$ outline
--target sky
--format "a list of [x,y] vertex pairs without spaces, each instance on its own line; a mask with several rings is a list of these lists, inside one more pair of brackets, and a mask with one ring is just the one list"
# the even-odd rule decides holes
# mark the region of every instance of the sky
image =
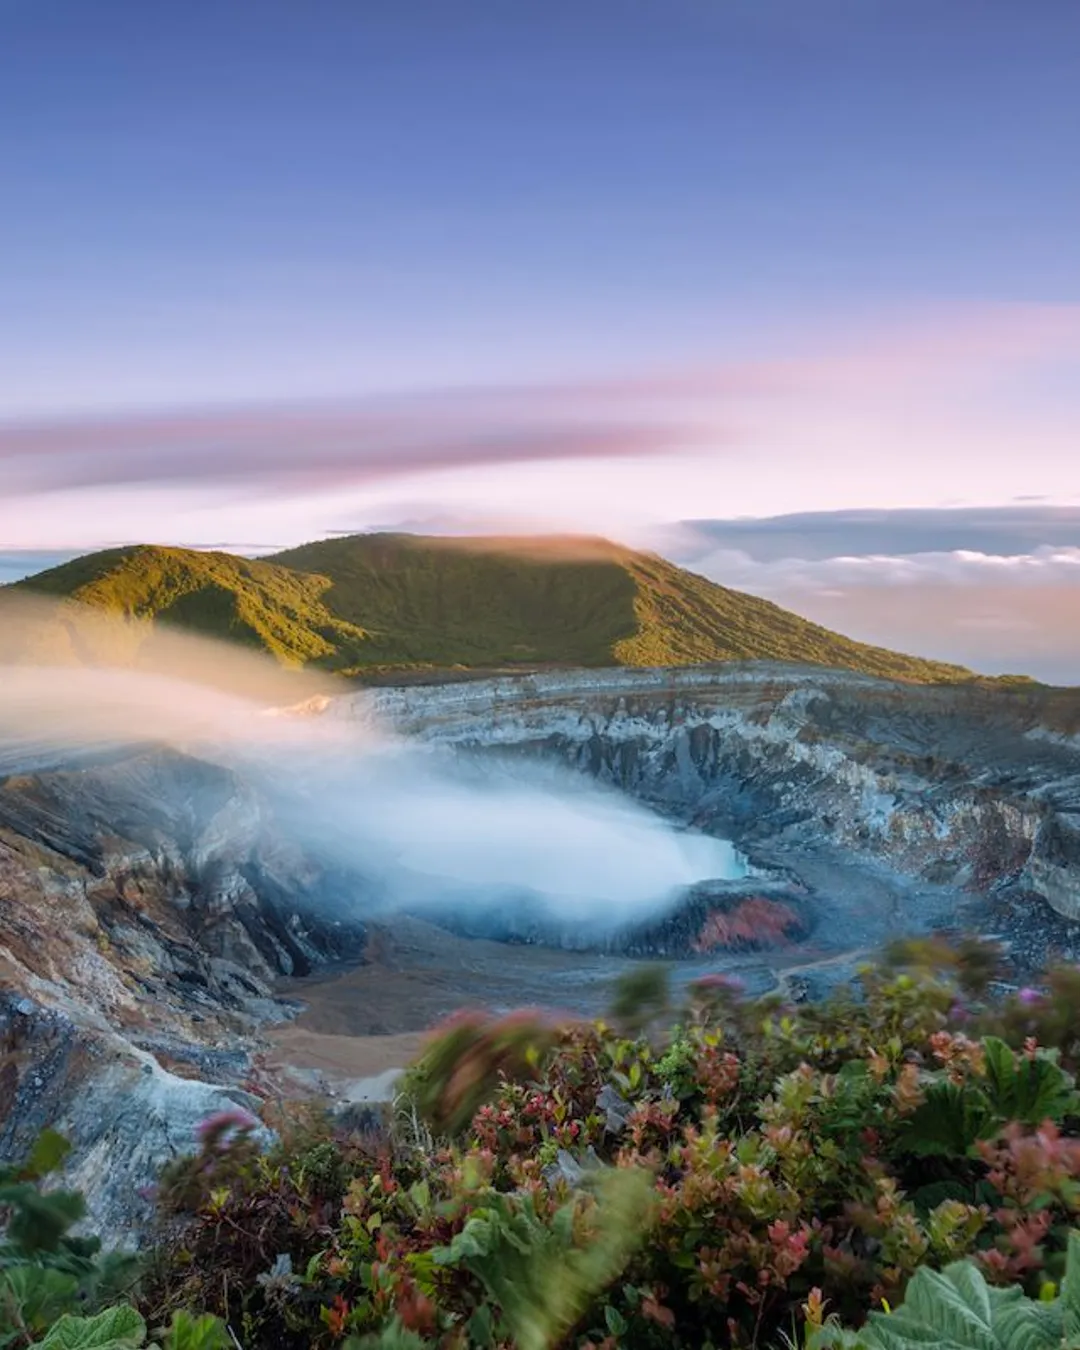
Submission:
[[[851,632],[911,605],[914,643],[941,652],[983,591],[1035,586],[1076,587],[1058,508],[1080,506],[1080,6],[1066,0],[515,0],[331,0],[224,5],[204,0],[0,0],[0,580],[60,555],[135,539],[263,551],[336,532],[372,528],[585,530],[647,544],[678,538],[686,559],[719,579],[823,609]],[[830,558],[794,553],[786,573],[755,553],[773,526],[712,546],[677,522],[770,519],[839,512]],[[1035,511],[1036,535],[997,541],[1014,552],[965,548],[959,510]],[[880,540],[852,526],[851,512],[932,512],[957,538]],[[1035,652],[1024,633],[992,625],[971,628],[1000,662]],[[1051,658],[1080,683],[1080,651]]]

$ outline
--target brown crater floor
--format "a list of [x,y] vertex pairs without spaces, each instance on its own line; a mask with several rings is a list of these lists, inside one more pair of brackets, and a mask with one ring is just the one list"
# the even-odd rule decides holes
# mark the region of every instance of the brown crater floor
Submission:
[[[296,1020],[270,1029],[271,1065],[299,1070],[331,1090],[360,1079],[373,1078],[413,1061],[421,1049],[427,1029],[462,1008],[483,1008],[499,1014],[527,1006],[582,1016],[602,1015],[609,1002],[612,982],[623,972],[644,963],[627,958],[459,937],[422,920],[400,916],[389,925],[371,924],[365,963],[325,970],[308,978],[281,982],[279,994],[304,1005]],[[785,972],[838,960],[837,955],[801,944],[781,951],[719,954],[671,965],[673,982],[681,985],[710,972],[735,972],[752,992],[774,988]]]

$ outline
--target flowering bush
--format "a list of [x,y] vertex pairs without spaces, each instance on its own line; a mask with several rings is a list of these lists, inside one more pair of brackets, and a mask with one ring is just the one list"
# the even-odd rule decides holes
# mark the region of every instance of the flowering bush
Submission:
[[552,1347],[776,1347],[800,1325],[863,1324],[869,1311],[898,1305],[914,1275],[967,1261],[991,1285],[1018,1285],[1031,1296],[1062,1276],[1070,1232],[1080,1221],[1080,1110],[1071,1074],[1077,1054],[1070,1008],[1076,983],[1059,970],[1037,989],[995,996],[994,954],[979,946],[902,948],[821,1003],[795,1006],[747,998],[727,979],[701,980],[660,1030],[667,997],[658,978],[623,987],[616,1023],[553,1025],[532,1015],[459,1017],[436,1033],[408,1081],[409,1098],[375,1134],[349,1135],[328,1119],[279,1126],[279,1142],[264,1152],[243,1120],[208,1125],[198,1156],[168,1170],[160,1191],[166,1235],[143,1296],[143,1313],[157,1325],[180,1307],[219,1315],[245,1346]]

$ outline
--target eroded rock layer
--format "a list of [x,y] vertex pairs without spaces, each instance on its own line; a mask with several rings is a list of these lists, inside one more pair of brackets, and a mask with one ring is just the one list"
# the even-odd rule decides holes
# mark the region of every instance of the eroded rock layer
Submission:
[[87,1186],[98,1222],[123,1227],[145,1207],[136,1192],[158,1161],[192,1145],[194,1123],[217,1109],[250,1100],[240,1086],[250,1073],[252,1036],[266,1022],[289,1014],[273,996],[273,980],[362,948],[363,927],[334,916],[357,913],[349,880],[325,871],[281,835],[259,793],[228,770],[166,749],[145,747],[69,767],[61,765],[0,780],[0,1155],[19,1156],[46,1123],[64,1131],[75,1145],[73,1178]]
[[325,716],[386,718],[403,733],[483,754],[540,756],[565,763],[721,834],[764,860],[801,870],[825,848],[927,888],[949,887],[959,895],[984,894],[1007,884],[1072,920],[1080,919],[1080,738],[1050,729],[1037,703],[1023,694],[977,686],[925,687],[795,667],[751,665],[714,669],[572,673],[424,688],[385,690],[333,701]]

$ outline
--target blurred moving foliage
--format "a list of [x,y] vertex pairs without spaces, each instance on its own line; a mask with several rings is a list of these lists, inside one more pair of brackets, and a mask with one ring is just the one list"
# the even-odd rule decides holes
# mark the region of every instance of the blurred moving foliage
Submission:
[[[849,987],[814,1005],[747,999],[725,978],[700,981],[674,1009],[663,971],[643,971],[617,989],[611,1023],[554,1025],[536,1015],[458,1017],[434,1034],[387,1120],[373,1114],[363,1131],[294,1107],[273,1121],[279,1140],[267,1151],[255,1145],[254,1122],[235,1113],[207,1123],[198,1155],[169,1166],[158,1187],[162,1229],[129,1302],[145,1327],[198,1325],[243,1347],[495,1348],[740,1347],[889,1350],[934,1343],[956,1350],[1033,1350],[1080,1343],[1075,1314],[1080,1213],[1080,1105],[1075,1088],[1080,972],[1054,969],[1038,989],[1001,989],[995,951],[976,943],[899,945]],[[32,1344],[45,1322],[12,1327],[7,1344]],[[9,1209],[9,1244],[21,1240],[15,1207]]]

